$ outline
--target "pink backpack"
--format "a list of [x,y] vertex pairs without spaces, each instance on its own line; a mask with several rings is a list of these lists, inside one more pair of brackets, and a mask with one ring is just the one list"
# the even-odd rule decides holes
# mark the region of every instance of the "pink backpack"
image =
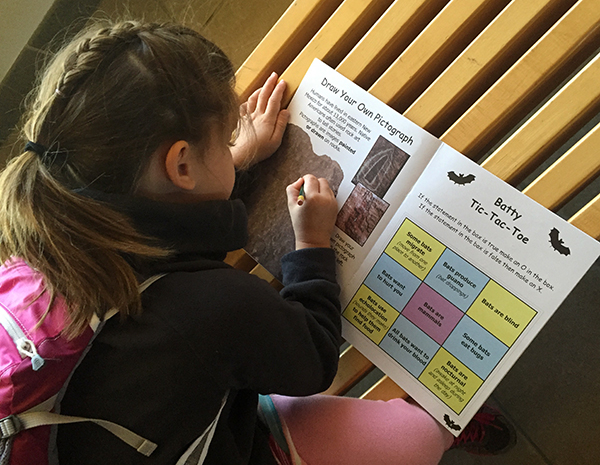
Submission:
[[[92,421],[109,430],[143,454],[150,455],[157,445],[120,426],[107,421],[57,415],[60,399],[73,372],[102,325],[99,321],[87,328],[83,334],[69,341],[62,334],[66,319],[66,306],[62,296],[56,296],[50,311],[46,314],[49,301],[49,293],[45,291],[43,276],[21,260],[13,260],[0,268],[0,355],[0,465],[45,465],[58,462],[56,447],[51,425],[84,421]],[[140,292],[161,277],[155,276],[140,286]],[[39,323],[44,315],[43,323]]]

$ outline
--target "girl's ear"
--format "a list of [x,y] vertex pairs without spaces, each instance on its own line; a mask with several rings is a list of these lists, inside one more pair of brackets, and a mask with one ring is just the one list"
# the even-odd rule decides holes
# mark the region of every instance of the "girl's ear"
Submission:
[[188,141],[181,140],[172,144],[168,150],[165,159],[165,168],[167,176],[174,185],[184,190],[193,190],[196,186],[196,180],[193,174],[193,159],[194,155]]

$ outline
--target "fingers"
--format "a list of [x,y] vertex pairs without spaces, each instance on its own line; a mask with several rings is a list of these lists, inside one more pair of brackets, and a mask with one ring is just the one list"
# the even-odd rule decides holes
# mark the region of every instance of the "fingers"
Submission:
[[304,176],[305,182],[305,191],[310,192],[329,195],[333,195],[332,191],[326,178],[317,178],[313,175],[308,175]]
[[281,81],[277,82],[278,76],[276,73],[272,73],[263,86],[255,91],[251,95],[246,103],[247,112],[250,114],[256,112],[269,115],[276,117],[279,113],[283,96],[287,87],[286,81]]
[[335,197],[326,178],[318,178],[311,174],[307,174],[285,188],[291,194],[296,197],[298,196],[301,186],[304,185],[304,191],[307,199],[312,196],[319,194],[330,197]]
[[311,195],[318,194],[320,191],[320,184],[319,180],[313,175],[310,174],[303,176],[304,180],[304,188],[307,195],[307,196],[313,194]]
[[288,207],[290,210],[294,208],[298,205],[298,198],[300,194],[300,190],[304,183],[304,178],[300,177],[297,181],[287,186],[286,192]]
[[280,112],[282,99],[287,87],[287,83],[283,80],[278,82],[268,100],[267,105],[265,112],[271,115],[276,115]]
[[324,195],[330,198],[331,199],[335,199],[335,195],[332,190],[327,179],[323,178],[318,178],[319,184],[319,192]]
[[278,75],[273,72],[266,81],[260,91],[258,98],[256,109],[262,113],[266,112],[270,98],[271,98],[274,90],[277,86]]
[[242,105],[245,109],[246,110],[244,114],[249,115],[255,112],[257,107],[258,98],[262,88],[259,88],[251,94],[246,103]]
[[276,121],[271,139],[278,141],[282,141],[281,140],[285,131],[290,118],[290,114],[288,110],[281,110],[278,115]]
[[304,184],[304,178],[300,177],[298,180],[291,184],[287,186],[286,191],[293,196],[297,197],[300,191],[301,186]]

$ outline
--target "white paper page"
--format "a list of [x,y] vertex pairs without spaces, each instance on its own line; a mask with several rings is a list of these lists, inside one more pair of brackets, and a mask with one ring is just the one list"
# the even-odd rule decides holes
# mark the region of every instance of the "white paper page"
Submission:
[[291,115],[290,123],[299,127],[309,135],[314,153],[327,155],[337,162],[343,172],[343,179],[339,187],[337,198],[340,210],[332,243],[337,255],[339,280],[344,283],[351,278],[365,258],[376,239],[384,230],[386,225],[440,145],[440,141],[319,60],[315,60],[308,71],[289,106]]
[[411,191],[350,286],[345,288],[342,302],[344,337],[377,365],[454,434],[458,435],[556,309],[600,254],[599,243],[451,148],[444,144]]

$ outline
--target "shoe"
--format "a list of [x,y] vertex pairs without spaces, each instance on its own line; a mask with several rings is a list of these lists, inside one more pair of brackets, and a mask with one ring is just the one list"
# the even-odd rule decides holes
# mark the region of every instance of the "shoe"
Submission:
[[467,425],[459,436],[456,437],[450,449],[456,449],[463,450],[471,454],[484,456],[494,455],[498,455],[506,452],[516,444],[516,432],[514,428],[500,412],[486,405],[484,405]]

